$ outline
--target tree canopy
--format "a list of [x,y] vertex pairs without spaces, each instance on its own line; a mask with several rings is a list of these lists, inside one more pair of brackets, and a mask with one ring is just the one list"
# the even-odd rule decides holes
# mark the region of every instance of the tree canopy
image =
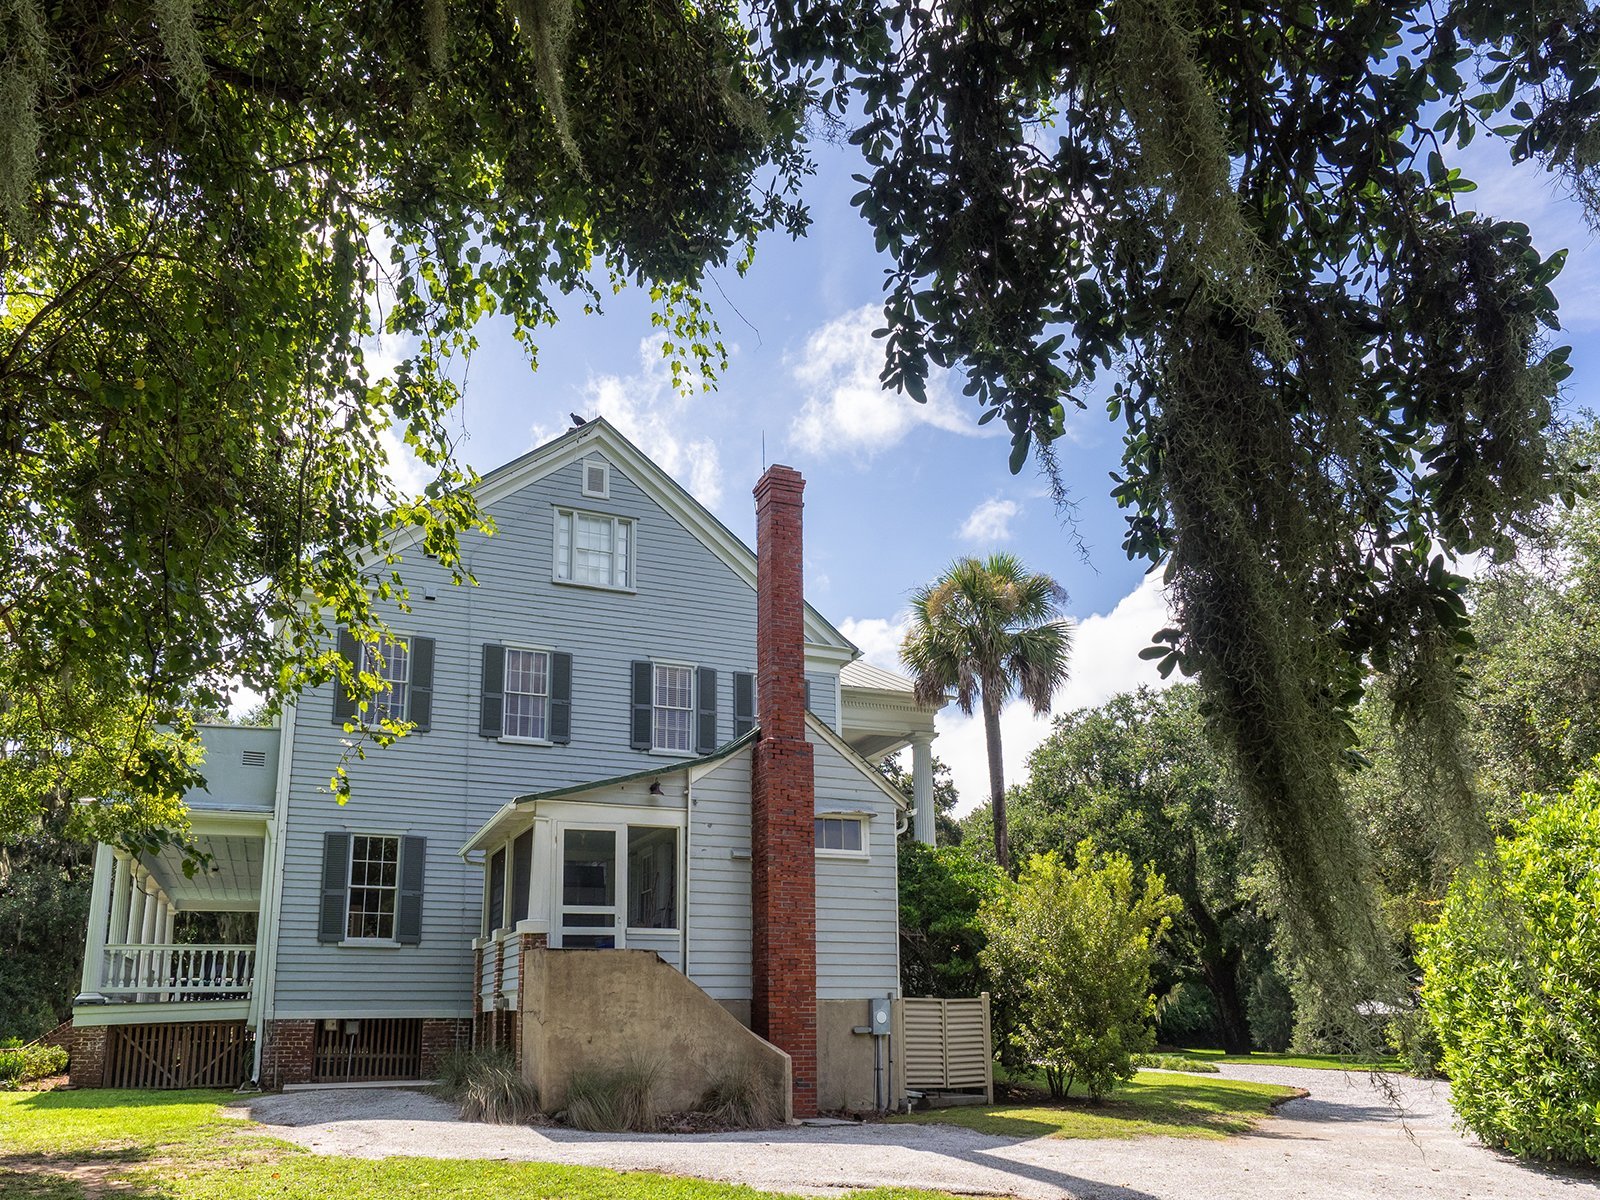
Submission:
[[[706,267],[745,253],[758,230],[806,224],[795,197],[799,95],[756,60],[731,3],[512,0],[508,3],[154,3],[19,0],[0,9],[0,579],[0,694],[30,700],[64,738],[84,733],[42,702],[51,688],[134,686],[134,707],[150,724],[226,703],[234,680],[281,701],[306,683],[347,672],[324,636],[334,622],[376,636],[374,601],[405,597],[393,552],[398,538],[456,568],[456,534],[479,521],[444,426],[476,320],[500,312],[529,340],[565,293],[597,307],[611,284],[649,287],[679,375],[715,371],[721,350],[695,290]],[[414,338],[415,349],[390,377],[376,379],[363,352],[377,333]],[[402,445],[436,475],[424,496],[402,494],[384,468]],[[147,759],[141,784],[174,795],[193,779],[172,759]]]

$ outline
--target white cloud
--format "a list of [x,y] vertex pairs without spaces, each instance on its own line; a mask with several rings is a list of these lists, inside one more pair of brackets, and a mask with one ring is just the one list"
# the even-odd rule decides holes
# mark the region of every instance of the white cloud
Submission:
[[926,404],[919,404],[907,395],[886,389],[879,380],[884,358],[884,343],[871,334],[884,320],[881,307],[871,303],[833,319],[810,333],[798,358],[791,360],[791,375],[804,394],[803,406],[790,427],[790,441],[812,454],[843,453],[864,461],[898,444],[915,426],[929,425],[955,433],[981,437],[989,432],[978,428],[975,414],[963,414],[937,378],[929,381]]
[[989,543],[1008,541],[1012,535],[1010,524],[1021,510],[1017,502],[996,497],[984,501],[977,506],[962,524],[957,533],[958,538],[966,542]]
[[[1160,688],[1177,681],[1177,676],[1162,681],[1154,663],[1138,658],[1138,652],[1150,644],[1153,633],[1173,622],[1158,572],[1146,576],[1136,589],[1117,603],[1110,613],[1092,615],[1080,621],[1075,632],[1071,679],[1054,697],[1052,713],[1056,715],[1104,703],[1114,695],[1144,684]],[[949,765],[960,798],[957,810],[964,813],[984,802],[989,796],[987,753],[981,710],[968,717],[952,704],[939,715],[935,754]],[[1014,700],[1003,709],[1000,717],[1003,765],[1007,787],[1025,781],[1027,756],[1049,735],[1052,717],[1035,717],[1029,705]],[[866,645],[845,630],[865,651]]]
[[889,620],[878,618],[859,619],[848,618],[839,623],[838,629],[863,652],[863,656],[870,664],[904,675],[906,669],[900,661],[899,648],[909,627],[910,613],[904,612]]
[[[673,388],[668,360],[662,353],[663,335],[643,338],[639,345],[639,371],[629,375],[608,374],[590,377],[585,386],[581,416],[603,416],[647,454],[661,469],[684,485],[703,504],[714,509],[722,499],[723,481],[717,446],[713,439],[696,437],[684,433],[695,397],[681,394]],[[566,430],[565,424],[552,428],[536,425],[530,430],[536,446]]]

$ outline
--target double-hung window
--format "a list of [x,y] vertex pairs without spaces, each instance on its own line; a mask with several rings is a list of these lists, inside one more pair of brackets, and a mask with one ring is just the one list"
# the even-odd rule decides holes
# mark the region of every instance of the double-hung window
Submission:
[[654,664],[653,710],[652,715],[652,749],[690,753],[694,748],[694,669],[690,666]]
[[401,640],[385,637],[376,645],[364,645],[364,670],[384,681],[387,686],[374,695],[371,706],[371,720],[378,721],[389,719],[401,721],[407,720],[411,666],[407,645]]
[[397,905],[400,839],[394,836],[356,835],[350,838],[351,849],[346,926],[346,938],[353,939],[394,940]]
[[628,519],[573,510],[557,509],[556,521],[554,576],[557,581],[629,590],[633,585],[634,522]]
[[856,855],[864,855],[866,851],[864,836],[864,822],[862,818],[853,816],[828,816],[815,818],[815,844],[817,852]]
[[550,656],[548,652],[506,648],[505,653],[505,677],[503,737],[545,741],[549,736],[550,672]]

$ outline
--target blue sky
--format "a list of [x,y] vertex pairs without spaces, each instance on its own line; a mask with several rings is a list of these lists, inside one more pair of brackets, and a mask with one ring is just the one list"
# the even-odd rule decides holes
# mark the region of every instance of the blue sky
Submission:
[[[1057,711],[1094,703],[1156,676],[1136,655],[1167,617],[1158,585],[1120,550],[1123,519],[1106,494],[1121,451],[1120,431],[1098,408],[1076,415],[1057,454],[1078,503],[1075,523],[1087,547],[1087,561],[1077,552],[1032,465],[1010,476],[1004,430],[976,428],[977,411],[950,382],[935,380],[926,408],[877,387],[882,345],[873,340],[886,260],[876,254],[867,227],[848,205],[859,165],[853,148],[818,145],[819,167],[805,194],[815,223],[798,243],[772,236],[762,244],[751,272],[719,271],[710,292],[732,358],[715,391],[685,397],[674,393],[650,325],[648,297],[631,290],[612,299],[603,315],[585,316],[577,305],[557,326],[539,331],[536,373],[505,323],[487,323],[467,368],[459,455],[482,473],[569,427],[568,412],[605,416],[674,475],[736,532],[753,543],[751,488],[766,462],[788,462],[807,477],[807,596],[881,665],[894,668],[909,590],[936,575],[955,555],[1007,548],[1065,585],[1078,628],[1073,679],[1057,699]],[[1565,402],[1570,412],[1592,407],[1600,394],[1600,255],[1577,210],[1545,175],[1510,165],[1500,145],[1477,143],[1455,160],[1479,185],[1474,208],[1529,223],[1541,252],[1569,248],[1568,266],[1556,285],[1576,369]],[[982,735],[976,721],[945,713],[936,752],[952,766],[965,811],[986,791]],[[1049,728],[1014,704],[1003,717],[1008,782],[1021,779],[1027,754]]]

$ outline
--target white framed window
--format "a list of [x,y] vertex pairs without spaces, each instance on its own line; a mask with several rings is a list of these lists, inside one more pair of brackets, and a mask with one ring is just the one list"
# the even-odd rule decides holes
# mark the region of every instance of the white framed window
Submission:
[[554,578],[558,581],[631,591],[633,585],[634,522],[630,519],[573,510],[557,509],[556,514]]
[[548,652],[519,649],[508,647],[505,652],[504,702],[502,736],[515,739],[544,741],[549,737],[550,670],[550,656]]
[[410,685],[410,657],[407,644],[402,640],[385,636],[378,644],[364,644],[364,671],[380,678],[387,686],[377,691],[370,703],[370,720],[376,722],[388,719],[403,721],[407,720]]
[[609,478],[610,464],[603,459],[594,458],[584,460],[582,464],[582,495],[588,498],[609,498]]
[[655,663],[653,673],[652,712],[652,750],[688,753],[694,750],[694,670],[692,666]]
[[867,857],[865,818],[857,815],[828,815],[815,818],[815,847],[818,854],[846,857]]
[[350,837],[351,849],[345,934],[347,940],[394,941],[395,934],[400,838],[396,836],[358,835]]

